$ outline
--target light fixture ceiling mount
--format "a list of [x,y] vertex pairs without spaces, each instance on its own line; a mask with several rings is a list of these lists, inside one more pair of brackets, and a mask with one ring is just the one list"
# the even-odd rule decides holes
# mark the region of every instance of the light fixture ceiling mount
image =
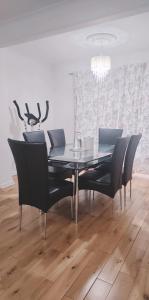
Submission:
[[106,47],[113,46],[117,41],[117,36],[115,34],[100,32],[102,33],[97,33],[91,34],[86,37],[86,41],[90,44],[95,45],[102,47]]

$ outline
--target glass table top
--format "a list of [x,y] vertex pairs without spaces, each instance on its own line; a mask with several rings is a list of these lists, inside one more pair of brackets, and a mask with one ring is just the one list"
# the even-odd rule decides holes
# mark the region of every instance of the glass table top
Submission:
[[93,148],[91,149],[85,149],[81,148],[75,151],[72,144],[70,144],[63,147],[55,147],[50,149],[48,158],[51,162],[53,161],[57,162],[61,162],[77,164],[84,164],[97,160],[99,161],[110,156],[112,154],[114,147],[113,145],[93,145]]

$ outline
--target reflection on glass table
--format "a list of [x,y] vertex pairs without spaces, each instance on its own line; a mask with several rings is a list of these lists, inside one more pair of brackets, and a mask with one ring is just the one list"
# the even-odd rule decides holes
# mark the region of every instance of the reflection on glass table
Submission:
[[99,160],[99,161],[106,157],[111,155],[113,151],[114,147],[115,146],[107,145],[95,145],[93,149],[91,150],[84,149],[84,148],[79,151],[72,151],[73,144],[69,144],[64,147],[60,147],[50,148],[49,155],[49,160],[52,161],[59,162],[63,164],[63,162],[66,163],[73,163],[74,168],[76,168],[76,165],[83,165],[87,163],[92,162],[95,160]]

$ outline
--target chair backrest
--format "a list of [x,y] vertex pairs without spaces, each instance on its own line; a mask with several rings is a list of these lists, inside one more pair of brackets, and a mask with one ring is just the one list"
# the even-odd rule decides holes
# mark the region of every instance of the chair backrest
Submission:
[[16,166],[18,178],[19,190],[19,203],[20,205],[24,204],[34,206],[40,209],[45,212],[47,211],[48,207],[48,164],[46,144],[42,143],[37,144],[35,143],[28,143],[21,141],[17,141],[10,139],[7,140],[12,151]]
[[65,140],[65,136],[64,129],[55,129],[53,130],[48,130],[47,132],[51,143],[51,147],[61,147],[65,146],[66,142]]
[[122,138],[118,138],[116,143],[114,151],[112,157],[111,174],[111,181],[112,185],[113,195],[114,196],[117,191],[121,188],[122,184],[122,172],[124,159],[128,143],[129,139],[126,137]]
[[24,140],[27,142],[34,143],[44,143],[46,142],[44,132],[43,130],[37,130],[39,131],[24,132],[23,133]]
[[126,185],[132,178],[132,174],[133,164],[137,147],[142,136],[142,134],[137,134],[139,135],[132,135],[129,141],[129,142],[126,153],[124,166],[123,179],[123,184]]
[[120,138],[122,136],[123,130],[124,129],[119,129],[103,128],[99,128],[99,144],[102,144],[115,145],[117,141],[117,138]]

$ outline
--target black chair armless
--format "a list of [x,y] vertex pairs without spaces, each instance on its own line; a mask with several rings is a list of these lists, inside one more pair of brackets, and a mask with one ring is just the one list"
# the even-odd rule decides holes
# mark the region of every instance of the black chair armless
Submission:
[[[24,132],[23,133],[24,140],[27,142],[34,143],[46,143],[45,135],[43,130],[38,131]],[[50,165],[50,161],[48,169],[50,178],[57,177],[58,179],[62,179],[62,180],[67,178],[71,178],[72,176],[72,175],[71,171],[67,170],[64,168],[56,167],[56,166],[54,167]]]
[[[119,129],[105,128],[99,128],[99,136],[98,141],[99,139],[99,144],[116,145],[117,139],[122,137],[123,129]],[[99,164],[99,166],[97,166],[97,169],[101,167],[101,165],[103,165],[105,168],[109,166],[107,165],[112,162],[112,158],[113,157],[109,158],[104,162],[104,164]]]
[[39,209],[44,212],[45,220],[45,239],[46,237],[46,215],[50,207],[57,203],[61,199],[67,196],[73,196],[73,188],[72,183],[67,181],[53,180],[49,181],[48,174],[48,170],[47,149],[45,143],[28,143],[21,141],[16,141],[8,138],[8,142],[13,154],[16,166],[18,178],[19,192],[20,219],[20,229],[21,231],[22,209],[22,204],[33,206]]
[[[54,148],[52,149],[59,147],[65,147],[66,143],[65,134],[64,129],[55,129],[51,130],[48,130],[47,132],[51,145],[51,149]],[[67,175],[67,178],[72,178],[72,171],[67,169],[67,171],[66,172],[65,168],[65,165],[67,166],[69,165],[67,164],[68,163],[64,164],[63,165],[64,168],[61,168],[63,171],[64,169]]]
[[24,140],[27,142],[34,143],[46,143],[45,134],[44,136],[44,131],[42,130],[37,130],[39,131],[24,132],[23,133]]
[[123,177],[122,178],[122,183],[124,186],[124,202],[126,207],[126,187],[128,182],[130,182],[130,199],[131,197],[131,193],[132,185],[131,187],[132,177],[132,173],[134,160],[136,151],[140,140],[142,136],[142,134],[137,134],[139,135],[132,135],[130,138],[126,153],[124,165]]
[[117,138],[120,138],[122,136],[123,130],[124,129],[120,129],[104,128],[99,128],[99,144],[102,144],[115,145],[117,141]]
[[120,190],[120,204],[122,209],[122,199],[121,195],[122,181],[122,170],[124,158],[126,150],[128,143],[128,138],[118,138],[117,141],[112,158],[111,168],[110,169],[108,173],[105,172],[105,173],[101,170],[97,171],[97,170],[90,172],[90,171],[86,173],[79,177],[79,189],[85,189],[90,190],[97,191],[106,195],[112,198],[113,199],[117,191]]
[[54,147],[62,147],[66,145],[66,143],[64,129],[55,129],[53,130],[49,130],[47,131],[50,141],[52,149]]

